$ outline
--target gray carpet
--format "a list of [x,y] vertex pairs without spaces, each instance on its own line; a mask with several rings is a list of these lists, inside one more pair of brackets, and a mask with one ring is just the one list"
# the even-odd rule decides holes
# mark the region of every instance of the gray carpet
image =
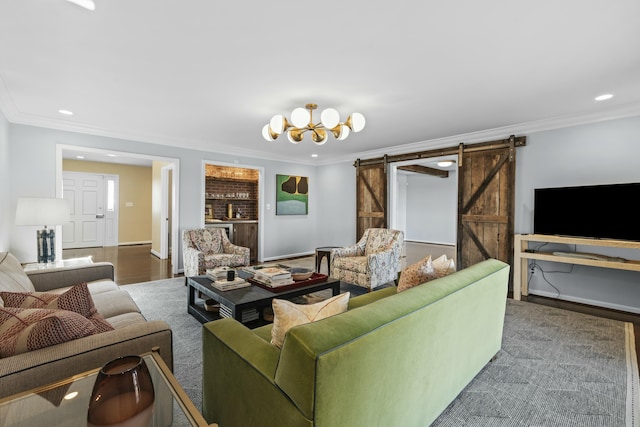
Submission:
[[[519,301],[508,300],[502,349],[495,360],[487,365],[432,425],[434,426],[635,426],[640,425],[638,414],[638,372],[631,324]],[[187,293],[183,277],[124,286],[134,299],[147,319],[163,319],[172,327],[174,340],[174,374],[197,407],[201,408],[201,324],[186,313]],[[351,292],[361,293],[357,287],[346,285]]]

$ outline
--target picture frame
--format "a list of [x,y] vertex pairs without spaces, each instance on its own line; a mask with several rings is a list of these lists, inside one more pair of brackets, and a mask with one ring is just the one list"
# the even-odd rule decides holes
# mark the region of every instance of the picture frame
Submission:
[[308,215],[309,184],[308,177],[289,175],[276,174],[276,215]]

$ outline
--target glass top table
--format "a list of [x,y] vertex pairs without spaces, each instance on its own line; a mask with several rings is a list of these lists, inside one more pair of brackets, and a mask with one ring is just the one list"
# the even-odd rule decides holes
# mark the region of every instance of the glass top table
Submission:
[[[45,426],[49,427],[66,426],[86,426],[88,406],[94,383],[100,368],[71,377],[66,380],[0,400],[0,427],[22,427]],[[153,427],[205,427],[217,427],[217,424],[208,424],[184,391],[162,359],[155,351],[143,356],[151,375],[155,393]]]

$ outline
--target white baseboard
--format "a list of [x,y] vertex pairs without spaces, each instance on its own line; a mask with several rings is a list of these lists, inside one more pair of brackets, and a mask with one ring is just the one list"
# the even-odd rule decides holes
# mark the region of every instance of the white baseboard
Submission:
[[553,292],[534,290],[529,289],[528,293],[534,295],[555,299],[578,303],[616,310],[638,314],[640,314],[640,308],[636,307],[628,306],[601,301],[582,298],[566,295],[558,295],[557,293]]
[[160,253],[158,251],[151,249],[150,253],[159,259],[162,259]]
[[120,242],[119,241],[118,246],[126,246],[139,245],[150,244],[153,242],[151,241],[138,241],[136,242]]
[[263,259],[263,262],[265,262],[284,259],[285,258],[293,258],[307,256],[315,256],[315,251],[311,252],[305,252],[293,254],[288,254],[275,257],[267,257]]

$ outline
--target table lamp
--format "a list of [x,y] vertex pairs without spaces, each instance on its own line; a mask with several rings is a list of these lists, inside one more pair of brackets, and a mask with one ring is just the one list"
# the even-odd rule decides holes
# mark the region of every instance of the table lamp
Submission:
[[47,226],[62,225],[70,221],[70,211],[69,206],[66,200],[55,198],[20,198],[17,200],[16,217],[16,225],[31,226],[44,226],[44,229],[37,231],[37,235],[38,263],[46,263],[55,261],[55,229],[47,229]]

